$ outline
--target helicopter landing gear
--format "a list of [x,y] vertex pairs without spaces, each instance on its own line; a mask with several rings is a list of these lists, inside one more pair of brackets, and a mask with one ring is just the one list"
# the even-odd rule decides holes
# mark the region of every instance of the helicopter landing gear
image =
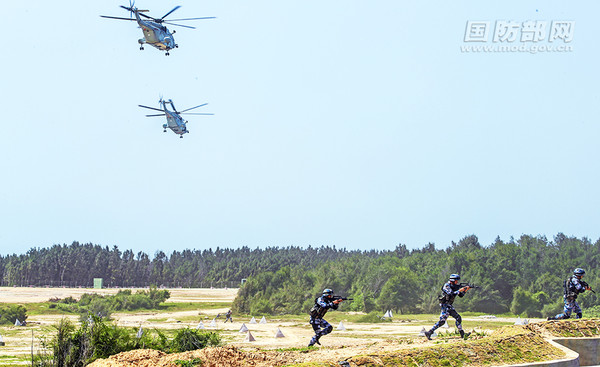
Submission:
[[183,138],[183,135],[180,135],[180,138]]
[[163,130],[164,133],[168,132],[165,130],[167,129]]
[[175,48],[178,48],[178,45],[176,43]]
[[169,52],[167,52],[166,51],[165,56],[169,56]]
[[142,46],[140,46],[140,50],[144,50],[144,47]]

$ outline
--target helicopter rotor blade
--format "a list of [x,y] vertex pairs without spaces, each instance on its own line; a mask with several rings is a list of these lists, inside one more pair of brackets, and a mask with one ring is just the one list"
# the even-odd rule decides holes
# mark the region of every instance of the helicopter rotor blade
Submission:
[[158,114],[148,115],[144,115],[147,117],[154,117],[165,116],[164,112],[163,114]]
[[136,19],[128,18],[117,17],[109,16],[105,16],[101,15],[100,17],[112,19],[122,20],[135,21],[136,21]]
[[184,21],[195,20],[212,19],[216,19],[216,17],[201,17],[197,18],[192,18],[176,19],[172,19],[168,20],[171,22],[176,21]]
[[209,103],[205,103],[191,108],[186,109],[182,111],[180,111],[180,113],[184,113],[184,112],[188,111],[204,106],[208,104]]
[[152,110],[158,111],[163,113],[164,115],[164,110],[159,109],[155,108],[142,105],[137,105],[140,107]]
[[161,18],[159,19],[163,20],[169,15],[181,7],[182,6],[177,5],[179,6],[174,7],[172,10],[167,13]]
[[197,29],[194,27],[185,25],[177,24],[165,21],[164,23],[167,24],[175,26],[183,27],[193,29]]
[[179,114],[194,115],[214,115],[214,113],[181,113]]

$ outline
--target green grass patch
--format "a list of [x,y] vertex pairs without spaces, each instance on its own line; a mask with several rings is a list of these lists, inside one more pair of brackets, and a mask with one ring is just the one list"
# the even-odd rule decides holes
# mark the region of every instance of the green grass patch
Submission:
[[425,365],[433,367],[444,367],[448,366],[457,367],[471,364],[480,365],[521,363],[555,359],[563,357],[563,352],[547,343],[541,335],[524,328],[514,327],[502,328],[491,336],[471,341],[461,341],[450,343],[440,339],[433,347],[402,350],[375,356],[367,355],[351,357],[350,361],[357,365],[382,366],[401,366],[416,367]]

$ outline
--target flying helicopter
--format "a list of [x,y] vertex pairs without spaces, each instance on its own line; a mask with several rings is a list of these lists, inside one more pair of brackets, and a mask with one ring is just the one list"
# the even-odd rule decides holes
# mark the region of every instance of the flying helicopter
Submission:
[[[105,18],[121,20],[136,21],[143,32],[144,38],[137,40],[140,45],[140,50],[144,50],[143,44],[148,44],[160,50],[165,51],[165,55],[168,56],[171,49],[179,47],[175,42],[173,35],[175,31],[174,29],[171,33],[163,23],[186,28],[195,29],[195,27],[181,24],[171,23],[175,21],[184,21],[208,19],[213,19],[216,17],[210,17],[190,18],[166,20],[165,18],[181,7],[179,6],[175,7],[160,18],[154,18],[143,13],[149,11],[135,8],[135,1],[130,3],[129,7],[121,5],[120,7],[130,12],[130,17],[130,18],[125,18],[100,15]],[[135,14],[135,18],[131,17],[132,14]],[[147,20],[141,19],[146,18]]]
[[[163,100],[161,96],[158,104],[163,108],[161,109],[140,105],[139,107],[161,112],[160,114],[156,114],[146,115],[146,117],[151,117],[166,116],[167,120],[167,124],[163,124],[164,133],[168,127],[175,133],[179,135],[183,139],[183,134],[190,133],[186,126],[187,122],[181,116],[181,114],[198,115],[213,115],[213,113],[194,113],[186,112],[207,105],[206,103],[180,111],[177,111],[171,99],[167,101]],[[167,108],[168,103],[171,107],[172,111]]]

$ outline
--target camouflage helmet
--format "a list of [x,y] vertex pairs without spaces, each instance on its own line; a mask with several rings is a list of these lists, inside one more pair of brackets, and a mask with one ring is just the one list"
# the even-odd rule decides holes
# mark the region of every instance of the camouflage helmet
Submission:
[[329,297],[333,296],[334,292],[332,289],[326,288],[325,290],[324,288],[322,295],[323,293],[323,296]]
[[573,272],[574,275],[579,276],[583,276],[585,274],[585,270],[584,270],[580,268],[576,268]]
[[459,274],[451,274],[449,278],[450,281],[457,281],[461,279],[459,278],[461,278]]

